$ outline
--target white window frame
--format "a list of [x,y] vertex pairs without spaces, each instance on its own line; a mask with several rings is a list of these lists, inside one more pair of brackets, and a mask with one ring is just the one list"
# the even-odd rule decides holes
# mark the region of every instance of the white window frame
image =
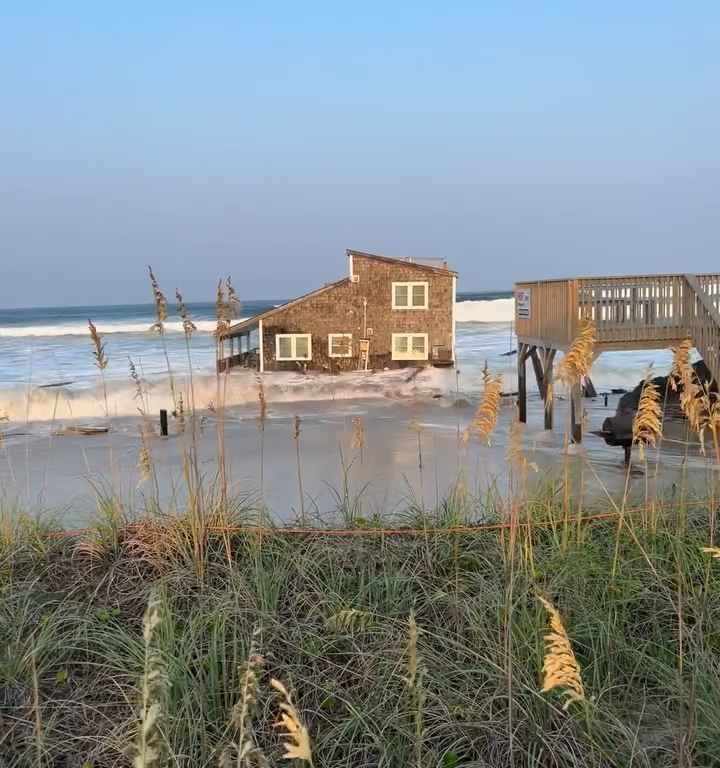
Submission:
[[[312,335],[308,333],[283,333],[275,335],[275,359],[278,361],[310,361],[312,358]],[[297,356],[296,349],[298,338],[306,338],[308,341],[308,357],[303,357]],[[290,338],[291,342],[291,357],[284,357],[280,355],[280,338]]]
[[[394,360],[429,360],[429,337],[428,333],[420,332],[405,332],[401,333],[391,333],[391,358]],[[412,350],[412,341],[413,337],[423,337],[424,341],[424,353],[420,354]],[[396,353],[396,339],[399,337],[405,337],[408,341],[408,351],[405,353]]]
[[[328,336],[328,356],[332,358],[349,358],[353,356],[352,341],[352,333],[330,333]],[[333,338],[345,338],[349,340],[348,353],[338,354],[333,353]]]
[[[413,282],[392,282],[391,291],[391,301],[393,310],[427,310],[429,306],[429,282],[425,281],[415,281]],[[417,286],[424,286],[425,303],[421,306],[413,306],[412,303],[413,288]],[[406,306],[396,304],[396,288],[400,286],[407,287],[408,291],[408,300],[410,303]]]

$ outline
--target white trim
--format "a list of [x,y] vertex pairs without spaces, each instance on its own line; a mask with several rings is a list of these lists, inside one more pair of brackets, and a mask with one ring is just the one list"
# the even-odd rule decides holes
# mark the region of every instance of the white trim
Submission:
[[352,280],[354,276],[354,270],[353,255],[350,251],[348,254],[349,268],[349,278]]
[[[429,356],[429,344],[428,333],[418,332],[406,332],[402,333],[391,333],[391,359],[396,360],[428,360]],[[412,351],[412,341],[414,337],[422,337],[424,340],[424,354],[419,354]],[[396,338],[405,337],[408,342],[408,351],[404,353],[396,353]]]
[[[391,283],[391,305],[393,310],[427,310],[429,306],[429,282],[425,281],[400,281]],[[424,287],[425,299],[423,306],[412,305],[412,300],[413,288],[420,285]],[[396,287],[405,286],[408,290],[408,305],[396,305]]]
[[[328,356],[331,358],[349,358],[353,356],[352,337],[352,333],[328,333]],[[333,354],[332,347],[333,337],[347,338],[349,341],[348,352],[345,354]]]
[[453,364],[455,361],[456,335],[456,313],[457,291],[457,276],[453,275],[453,288],[452,311],[452,336],[451,351]]
[[259,372],[262,373],[264,372],[264,349],[263,326],[263,321],[259,319],[258,326],[258,332],[259,340],[258,344],[259,350]]
[[[282,333],[275,335],[275,359],[278,361],[308,361],[312,360],[312,335],[309,333]],[[291,341],[291,355],[288,357],[282,357],[280,354],[280,340],[283,338],[289,338]],[[308,352],[307,356],[297,356],[296,343],[298,338],[303,338],[307,339],[308,345]]]

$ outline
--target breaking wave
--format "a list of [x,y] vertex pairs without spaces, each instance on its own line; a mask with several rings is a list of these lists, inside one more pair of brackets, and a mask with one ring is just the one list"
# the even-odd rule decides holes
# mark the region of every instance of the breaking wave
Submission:
[[[87,323],[74,323],[63,325],[46,325],[8,326],[0,327],[0,337],[14,338],[33,337],[55,337],[88,336],[88,328]],[[98,322],[96,324],[98,331],[101,335],[124,334],[147,334],[152,332],[152,323],[145,322],[123,323],[108,323]],[[195,326],[200,333],[213,333],[216,328],[216,322],[212,320],[194,320]],[[183,326],[181,321],[171,321],[165,323],[166,333],[183,334]]]
[[[263,375],[264,392],[269,404],[308,401],[339,401],[363,398],[385,398],[407,402],[408,398],[425,398],[453,391],[454,375],[451,371],[429,368],[416,375],[406,369],[381,372],[354,372],[337,375],[272,372]],[[105,421],[106,403],[104,388],[99,383],[88,387],[60,386],[46,389],[22,387],[3,390],[0,414],[12,422],[61,422],[67,419],[85,419]],[[220,395],[226,406],[258,405],[258,377],[254,371],[235,369],[227,379],[210,374],[194,373],[192,384],[196,408],[200,411],[214,411]],[[110,417],[137,416],[139,402],[134,384],[127,380],[108,380],[107,385],[107,412]],[[168,377],[157,377],[143,381],[143,408],[155,418],[161,408],[172,412],[173,407]],[[181,374],[174,379],[176,389],[182,393],[185,403],[190,404],[190,380]]]
[[511,323],[514,318],[514,298],[502,298],[490,300],[468,300],[457,302],[455,309],[455,315],[457,323]]

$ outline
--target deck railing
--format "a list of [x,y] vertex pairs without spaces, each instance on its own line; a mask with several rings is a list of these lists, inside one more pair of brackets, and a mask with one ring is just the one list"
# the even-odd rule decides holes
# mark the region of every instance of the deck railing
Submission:
[[683,275],[669,274],[664,275],[571,279],[516,283],[516,329],[518,338],[526,342],[565,350],[574,338],[579,320],[584,318],[591,319],[596,326],[598,349],[657,348],[669,346],[689,336],[712,372],[720,378],[720,274]]
[[597,331],[598,343],[612,344],[626,343],[635,345],[645,342],[656,344],[677,339],[687,325],[684,315],[684,295],[686,284],[683,275],[660,275],[649,277],[629,277],[581,279],[577,281],[578,291],[577,317],[593,320]]

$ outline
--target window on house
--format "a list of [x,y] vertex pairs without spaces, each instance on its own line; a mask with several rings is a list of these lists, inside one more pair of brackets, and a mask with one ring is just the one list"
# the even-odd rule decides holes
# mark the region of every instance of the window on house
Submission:
[[338,333],[328,335],[328,345],[329,357],[352,357],[352,334]]
[[392,336],[392,359],[397,360],[428,360],[428,333],[394,333]]
[[275,336],[276,346],[276,359],[280,361],[311,360],[311,334],[278,334]]
[[392,282],[392,309],[428,309],[428,302],[429,284],[426,282]]

